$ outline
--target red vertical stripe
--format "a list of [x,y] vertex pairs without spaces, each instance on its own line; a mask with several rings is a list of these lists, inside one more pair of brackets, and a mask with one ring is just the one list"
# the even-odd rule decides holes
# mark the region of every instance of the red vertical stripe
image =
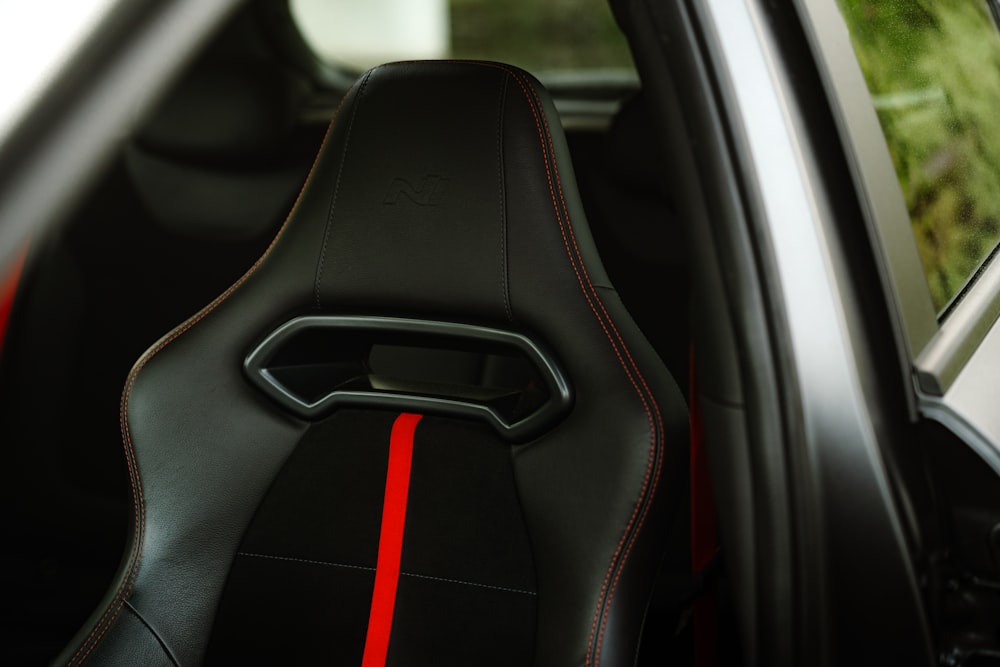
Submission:
[[[695,379],[695,363],[693,347],[691,354],[689,396],[690,425],[691,563],[694,574],[703,571],[715,555],[717,548],[714,501],[712,495],[707,456],[705,449],[702,417]],[[719,664],[718,647],[718,604],[715,590],[703,591],[694,604],[694,667],[715,667]]]
[[391,431],[388,465],[380,534],[374,589],[363,658],[362,667],[384,667],[387,654],[396,598],[412,459],[414,432],[421,415],[403,413],[396,418]]
[[3,344],[9,319],[17,289],[23,269],[27,252],[26,247],[14,260],[6,276],[0,279],[0,353],[2,353]]

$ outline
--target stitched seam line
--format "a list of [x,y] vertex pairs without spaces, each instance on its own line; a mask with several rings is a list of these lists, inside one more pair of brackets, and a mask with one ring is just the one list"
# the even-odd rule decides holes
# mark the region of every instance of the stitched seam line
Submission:
[[497,132],[498,186],[499,200],[500,234],[500,256],[501,286],[503,294],[505,313],[509,322],[513,323],[512,307],[510,302],[507,239],[507,221],[506,217],[503,140],[504,118],[509,73],[504,71],[500,89],[500,97],[498,107]]
[[125,601],[124,605],[149,632],[157,641],[171,662],[174,667],[179,667],[179,663],[162,638],[152,627],[133,605],[129,601]]
[[262,255],[237,281],[205,307],[162,338],[142,355],[130,372],[122,398],[120,410],[120,424],[132,488],[135,517],[135,529],[132,549],[129,557],[128,574],[98,622],[70,660],[69,666],[82,664],[101,641],[114,622],[132,591],[142,553],[142,545],[145,520],[145,508],[141,481],[127,417],[129,401],[138,374],[156,354],[211,313],[246,281],[256,271],[273,249],[286,230],[300,203],[304,192],[309,184],[341,107],[342,101],[335,111],[307,176],[288,215],[273,239]]
[[[650,450],[645,474],[638,501],[621,540],[628,537],[624,552],[618,564],[606,601],[595,656],[595,663],[599,663],[609,613],[622,572],[637,538],[639,531],[644,524],[662,471],[662,459],[659,455],[658,446],[660,439],[656,436],[663,433],[662,417],[653,395],[628,348],[614,324],[588,275],[573,231],[567,206],[558,171],[558,166],[553,155],[552,162],[563,211],[566,219],[570,237],[583,273],[603,314],[626,356],[649,401],[648,405],[635,383],[635,379],[630,378],[647,412],[647,418],[652,419],[649,409],[651,404],[655,418],[655,426],[650,424],[651,433]],[[543,113],[542,117],[550,147],[552,142],[547,120]],[[629,533],[637,510],[640,510],[634,532]],[[536,103],[541,107],[537,92],[532,88]],[[615,562],[613,558],[609,573]],[[653,478],[650,486],[651,471]],[[622,542],[618,544],[620,551]]]
[[[588,275],[573,232],[555,159],[546,149],[552,145],[551,134],[536,91],[525,83],[515,74],[528,102],[537,126],[553,204],[570,261],[584,295],[600,324],[646,412],[650,430],[650,452],[640,494],[618,546],[612,557],[600,594],[602,599],[596,610],[588,646],[586,664],[590,666],[592,654],[594,663],[599,662],[608,613],[623,567],[648,512],[649,502],[658,483],[662,462],[658,454],[658,434],[662,432],[662,419],[652,394],[603,304]],[[602,620],[596,651],[592,651],[595,631],[599,616]],[[555,195],[552,175],[549,171],[550,161],[555,175],[555,186],[558,190],[561,209]],[[545,131],[543,138],[539,115],[544,123]],[[609,591],[608,582],[614,571],[614,578]],[[628,365],[622,358],[622,350],[628,359]],[[601,313],[595,309],[594,300],[599,305]],[[538,109],[530,103],[533,97]],[[566,236],[568,230],[572,251]],[[651,487],[649,481],[655,467]],[[635,376],[639,378],[640,389]],[[650,410],[651,403],[655,416]],[[565,228],[562,222],[565,215]],[[607,330],[612,329],[614,336]]]
[[406,576],[440,582],[456,584],[481,588],[524,595],[537,596],[536,592],[508,587],[485,584],[460,580],[406,572],[400,572]]
[[[375,572],[376,568],[372,567],[300,558],[278,556],[247,552],[238,552],[238,556],[250,557],[271,560],[324,566]],[[401,571],[402,576],[475,587],[525,595],[536,596],[536,592],[520,589],[434,576]]]
[[[615,572],[604,606],[597,646],[594,655],[594,663],[599,664],[608,617],[621,575],[650,507],[652,498],[658,485],[662,466],[662,459],[658,453],[659,435],[663,432],[662,417],[653,395],[625,343],[606,310],[587,273],[573,230],[558,171],[558,166],[553,155],[552,163],[559,195],[573,247],[588,285],[617,340],[624,352],[633,371],[649,400],[648,404],[628,369],[626,371],[647,413],[647,418],[656,423],[650,423],[650,450],[639,498],[609,566],[608,576],[614,568]],[[551,147],[551,136],[546,117],[542,114],[545,130]],[[621,551],[624,542],[625,548],[620,560],[616,564],[615,559]],[[541,103],[533,87],[532,92],[539,107]],[[654,415],[649,414],[651,405]],[[651,472],[653,478],[650,486]]]
[[[554,157],[550,157],[548,148],[552,146],[551,135],[541,102],[536,92],[522,75],[500,64],[462,61],[471,64],[501,69],[510,73],[518,83],[534,117],[554,211],[569,261],[585,298],[610,344],[627,378],[632,385],[646,413],[650,432],[650,451],[640,493],[618,545],[613,555],[600,592],[600,599],[594,615],[585,665],[599,663],[607,617],[622,570],[648,513],[649,506],[658,484],[663,462],[658,452],[662,429],[662,418],[654,397],[604,306],[587,272],[573,232]],[[597,632],[598,619],[602,620],[595,650],[594,639]],[[558,202],[555,192],[558,187],[559,193]],[[595,300],[600,308],[600,313],[594,304]],[[553,170],[557,181],[553,183]],[[627,364],[622,354],[629,360]]]
[[377,568],[367,566],[339,563],[335,562],[301,558],[280,556],[250,552],[238,552],[237,556],[249,557],[270,560],[335,567],[375,572]]
[[334,190],[332,194],[323,236],[320,256],[318,261],[314,286],[315,305],[317,309],[321,308],[321,300],[320,287],[324,269],[330,232],[338,198],[343,170],[350,143],[354,120],[369,79],[374,70],[370,70],[361,82],[351,110],[351,114],[346,133],[344,147],[341,153]]

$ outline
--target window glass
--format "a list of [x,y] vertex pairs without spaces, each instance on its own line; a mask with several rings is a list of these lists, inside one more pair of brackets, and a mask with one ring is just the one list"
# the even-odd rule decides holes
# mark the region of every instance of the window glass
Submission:
[[990,8],[985,0],[838,0],[874,104],[909,212],[912,228],[936,309],[943,312],[975,274],[1000,240],[1000,39]]
[[332,65],[359,71],[386,61],[417,58],[446,58],[495,60],[510,63],[535,72],[633,68],[628,46],[615,23],[606,0],[291,0],[292,13],[306,40],[318,55]]
[[452,18],[452,56],[462,58],[482,58],[507,62],[534,71],[609,68],[632,68],[631,56],[626,42],[613,19],[607,0],[460,0],[451,0],[449,4]]

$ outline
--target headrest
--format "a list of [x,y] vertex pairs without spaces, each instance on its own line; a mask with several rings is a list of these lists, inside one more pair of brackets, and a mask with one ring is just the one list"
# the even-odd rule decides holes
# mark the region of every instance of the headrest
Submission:
[[267,62],[255,60],[235,60],[200,65],[188,73],[139,130],[136,138],[140,146],[162,157],[191,161],[201,164],[241,164],[269,159],[281,150],[298,118],[298,112],[309,86],[301,77]]
[[271,232],[283,217],[300,186],[309,163],[301,158],[294,132],[308,86],[300,77],[264,61],[243,59],[200,64],[188,73],[147,121],[124,151],[125,163],[134,188],[153,220],[170,233],[181,236],[232,242],[256,238]]
[[583,291],[607,285],[576,191],[567,146],[554,108],[543,86],[524,71],[496,63],[424,62],[383,65],[367,73],[344,99],[300,205],[289,225],[318,225],[319,255],[315,277],[315,305],[339,310],[511,322],[544,328],[542,320],[565,318],[579,308],[593,318]]

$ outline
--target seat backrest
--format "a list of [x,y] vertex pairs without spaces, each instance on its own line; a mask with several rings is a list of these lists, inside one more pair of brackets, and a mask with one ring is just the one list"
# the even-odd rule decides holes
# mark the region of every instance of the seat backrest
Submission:
[[197,664],[326,662],[407,665],[632,665],[670,513],[680,500],[687,417],[677,386],[626,313],[603,271],[583,216],[556,113],[541,84],[523,71],[495,63],[425,62],[384,65],[364,75],[341,103],[302,193],[269,250],[235,285],[144,353],[129,376],[122,398],[122,426],[135,500],[132,543],[115,587],[63,657],[68,664]]

